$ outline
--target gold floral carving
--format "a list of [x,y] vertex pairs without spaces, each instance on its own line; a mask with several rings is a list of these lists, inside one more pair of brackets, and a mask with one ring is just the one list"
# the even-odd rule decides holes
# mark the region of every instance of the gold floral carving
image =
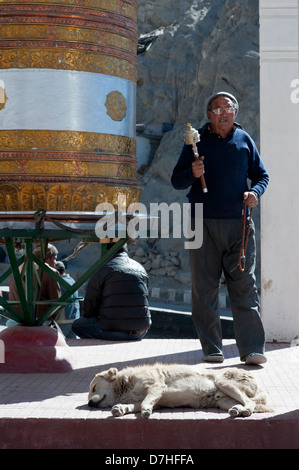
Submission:
[[72,194],[71,204],[72,210],[77,211],[83,211],[95,210],[95,201],[96,195],[93,193],[95,192],[93,187],[91,186],[82,186],[84,185],[78,187],[76,191]]
[[3,211],[16,211],[18,210],[20,206],[19,201],[19,192],[17,188],[13,185],[9,184],[1,184],[0,187],[0,210]]
[[70,43],[71,48],[73,43],[88,44],[98,46],[103,46],[112,48],[127,52],[135,56],[136,54],[136,41],[132,38],[124,34],[127,32],[120,29],[120,34],[104,30],[107,25],[97,25],[97,28],[89,28],[69,26],[42,24],[2,24],[0,30],[0,40],[15,40],[20,41],[29,40],[52,41],[66,43]]
[[39,49],[32,47],[8,48],[2,47],[0,51],[0,69],[13,68],[42,68],[62,70],[72,70],[99,73],[126,79],[135,82],[137,81],[137,67],[135,62],[133,63],[126,59],[112,56],[99,52],[77,50],[69,48],[47,48]]
[[129,179],[135,181],[137,176],[136,164],[109,162],[89,162],[85,161],[69,160],[65,161],[61,160],[41,159],[6,159],[1,158],[0,161],[0,180],[5,176],[12,175],[13,180],[15,175],[37,176],[41,177],[52,176],[65,177],[92,178]]
[[39,209],[44,207],[46,203],[46,193],[44,188],[39,185],[33,184],[31,185],[22,185],[19,192],[19,196],[20,206],[23,208],[18,210],[33,210],[35,211]]
[[127,105],[125,97],[120,92],[116,91],[112,91],[107,95],[105,104],[107,113],[112,120],[117,121],[121,121],[125,118],[127,110]]
[[31,151],[78,152],[82,152],[100,154],[106,153],[116,155],[125,155],[136,156],[136,139],[118,135],[71,131],[33,130],[0,130],[0,151]]
[[[82,1],[74,0],[30,0],[30,4],[35,5],[56,6],[60,6],[78,8],[82,8],[82,7],[90,9],[107,11],[116,14],[120,14],[127,17],[133,19],[136,23],[137,19],[137,1],[133,0],[86,0]],[[15,4],[22,5],[27,2],[12,0],[2,0],[0,4]]]
[[131,187],[125,186],[98,184],[92,184],[40,183],[31,183],[19,182],[21,183],[3,184],[0,185],[0,211],[28,211],[26,210],[35,211],[39,209],[62,211],[95,211],[98,204],[108,202],[118,209],[118,195],[124,196],[127,207],[132,203],[139,202],[141,189],[135,186]]
[[66,211],[70,210],[71,204],[71,196],[70,185],[64,184],[57,184],[48,188],[47,195],[47,204],[48,210]]

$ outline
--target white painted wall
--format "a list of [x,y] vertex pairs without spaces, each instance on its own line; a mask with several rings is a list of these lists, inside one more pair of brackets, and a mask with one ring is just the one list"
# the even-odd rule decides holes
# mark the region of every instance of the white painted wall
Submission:
[[270,175],[270,184],[261,202],[261,261],[262,315],[265,328],[267,341],[290,341],[299,336],[299,59],[298,54],[299,32],[299,0],[260,0],[260,68],[261,156]]

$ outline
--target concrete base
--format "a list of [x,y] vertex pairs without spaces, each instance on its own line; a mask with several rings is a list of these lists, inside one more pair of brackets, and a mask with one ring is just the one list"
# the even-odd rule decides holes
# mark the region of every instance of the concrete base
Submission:
[[[145,339],[141,341],[113,342],[87,339],[83,340],[71,339],[66,341],[78,363],[72,372],[64,374],[2,374],[0,382],[0,449],[98,449],[103,451],[98,460],[103,465],[105,456],[113,453],[111,449],[116,449],[115,456],[136,456],[130,449],[148,449],[152,455],[190,454],[192,449],[298,449],[299,423],[299,392],[298,347],[292,347],[288,344],[268,343],[266,347],[267,363],[263,366],[247,366],[240,362],[239,354],[234,340],[223,340],[225,362],[221,364],[204,363],[199,341],[195,339]],[[123,368],[140,364],[154,364],[155,362],[188,364],[204,370],[227,367],[236,367],[250,371],[268,395],[268,405],[275,410],[270,413],[256,413],[246,418],[230,418],[227,412],[218,409],[164,408],[155,410],[147,421],[137,413],[115,418],[111,414],[110,408],[104,409],[89,408],[87,404],[89,385],[95,374],[111,367]],[[143,468],[141,459],[136,468]],[[157,453],[149,449],[161,449]]]
[[[66,340],[78,362],[74,370],[65,374],[2,374],[0,382],[0,449],[98,449],[104,451],[99,456],[99,463],[105,463],[104,457],[112,453],[112,449],[116,449],[115,456],[136,456],[130,449],[148,449],[152,455],[190,454],[192,449],[298,449],[299,421],[299,394],[298,347],[292,347],[288,344],[268,343],[266,347],[267,362],[263,367],[247,366],[240,362],[238,351],[234,340],[223,340],[225,361],[222,365],[204,363],[199,341],[195,339],[145,339],[141,341],[113,342],[97,340]],[[155,410],[147,421],[137,413],[115,418],[111,414],[110,408],[104,409],[89,408],[87,404],[89,385],[95,374],[111,367],[123,368],[140,364],[152,364],[156,362],[188,364],[204,370],[227,367],[237,367],[250,371],[268,395],[268,405],[275,410],[270,413],[256,413],[247,418],[230,418],[227,412],[216,409],[164,408]],[[150,449],[161,449],[155,452]]]
[[19,325],[7,328],[0,332],[0,345],[3,352],[2,363],[0,363],[0,373],[54,373],[67,372],[73,369],[74,365],[74,360],[70,349],[66,343],[63,335],[56,330],[47,326],[22,326]]
[[[262,420],[256,420],[252,418],[222,419],[204,418],[200,419],[188,418],[188,410],[184,419],[176,418],[176,414],[184,412],[180,409],[174,412],[171,419],[164,418],[162,412],[159,420],[154,417],[147,420],[135,416],[127,418],[113,419],[94,419],[84,420],[76,418],[72,419],[63,418],[50,420],[42,417],[38,419],[0,419],[0,431],[3,438],[0,445],[0,449],[91,449],[104,450],[106,458],[110,455],[107,450],[116,449],[117,456],[137,456],[136,449],[143,450],[143,458],[152,456],[152,462],[166,461],[166,454],[169,458],[168,463],[174,458],[174,454],[196,456],[192,450],[199,449],[290,449],[298,449],[298,411],[293,411],[289,416]],[[151,450],[148,454],[145,449],[162,449],[158,452]],[[131,448],[131,454],[127,453]]]

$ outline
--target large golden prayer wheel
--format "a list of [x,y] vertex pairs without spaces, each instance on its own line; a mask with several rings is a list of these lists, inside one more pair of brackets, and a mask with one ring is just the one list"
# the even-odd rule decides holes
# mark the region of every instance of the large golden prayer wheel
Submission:
[[127,204],[138,201],[140,192],[136,180],[137,168],[135,131],[137,59],[137,0],[0,0],[0,211],[28,211],[41,209],[59,211],[94,211],[98,203],[107,202],[116,204],[118,194],[125,195]]

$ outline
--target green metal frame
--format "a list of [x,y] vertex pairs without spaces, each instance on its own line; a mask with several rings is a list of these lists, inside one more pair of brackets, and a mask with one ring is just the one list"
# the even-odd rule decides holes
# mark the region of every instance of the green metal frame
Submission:
[[[88,243],[97,243],[110,240],[99,240],[94,230],[96,222],[106,213],[71,213],[51,212],[47,213],[43,209],[35,212],[0,212],[0,237],[5,243],[9,260],[11,265],[0,277],[0,284],[13,274],[18,294],[18,301],[8,301],[0,296],[0,304],[4,309],[2,315],[21,324],[31,326],[42,324],[71,301],[74,293],[122,247],[128,240],[127,232],[117,223],[118,215],[114,221],[116,230],[111,232],[111,238],[116,237],[118,241],[107,250],[107,243],[101,243],[102,249],[101,256],[90,267],[74,284],[70,285],[44,262],[47,246],[49,242],[62,240],[75,239]],[[64,288],[65,292],[56,300],[39,301],[43,274],[46,272]],[[21,241],[25,246],[25,254],[19,260],[16,256],[15,243]],[[34,254],[33,248],[35,243],[41,245],[42,259],[37,258]],[[38,306],[42,304],[49,305],[45,312],[38,319],[37,314]],[[153,236],[147,225],[141,235],[143,237]],[[152,217],[145,214],[137,214],[141,218],[152,219]],[[126,221],[131,220],[135,215],[126,214]],[[66,220],[73,223],[68,225],[60,220]],[[22,316],[15,307],[21,307]],[[105,236],[109,237],[110,233],[108,229]]]
[[[18,294],[19,301],[8,301],[0,296],[0,304],[5,310],[2,315],[19,323],[28,326],[41,325],[70,301],[70,297],[98,270],[126,243],[127,238],[121,238],[110,248],[106,250],[106,244],[102,244],[103,250],[100,258],[85,272],[80,277],[73,285],[69,284],[40,259],[35,256],[33,252],[33,243],[40,243],[43,259],[44,259],[48,243],[51,239],[60,240],[75,238],[82,238],[82,234],[65,233],[61,230],[56,231],[53,238],[53,231],[25,230],[17,230],[17,235],[15,230],[11,229],[0,230],[0,238],[4,239],[11,267],[5,271],[0,277],[0,284],[11,275],[13,274]],[[40,290],[42,282],[42,276],[45,271],[63,287],[65,291],[57,300],[47,301],[40,301]],[[14,244],[16,238],[23,241],[25,245],[25,254],[18,260],[15,253]],[[40,304],[45,304],[49,305],[46,311],[37,319],[37,309]],[[21,306],[23,316],[14,308],[16,305]],[[95,236],[87,240],[100,243],[98,238]],[[83,238],[84,242],[88,239]]]

